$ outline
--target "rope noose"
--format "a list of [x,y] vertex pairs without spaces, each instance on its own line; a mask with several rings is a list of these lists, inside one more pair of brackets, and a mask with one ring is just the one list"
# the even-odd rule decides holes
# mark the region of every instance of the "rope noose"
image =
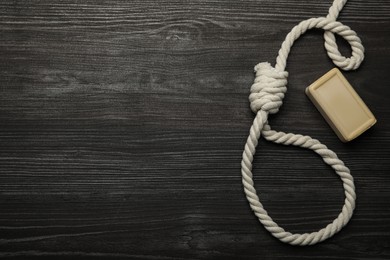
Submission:
[[[349,170],[335,153],[317,140],[310,137],[289,133],[273,131],[268,123],[268,115],[278,112],[286,91],[288,73],[285,69],[288,56],[294,41],[307,31],[313,28],[319,28],[324,30],[325,47],[328,55],[336,65],[344,70],[358,69],[364,57],[364,48],[356,32],[336,20],[347,0],[334,0],[327,17],[312,18],[301,22],[290,31],[282,45],[274,68],[268,63],[260,63],[255,66],[256,77],[249,97],[251,109],[256,115],[245,145],[241,166],[242,180],[247,200],[258,219],[271,234],[283,242],[295,245],[312,245],[331,237],[343,228],[349,221],[353,213],[356,198],[354,182]],[[252,171],[252,164],[258,141],[261,135],[267,140],[281,144],[298,146],[312,150],[321,156],[326,164],[330,165],[341,178],[345,192],[345,201],[341,212],[335,220],[320,230],[312,233],[294,234],[284,230],[270,217],[259,200],[254,185]],[[349,59],[341,55],[336,44],[334,34],[338,34],[350,44],[352,51],[352,55]]]

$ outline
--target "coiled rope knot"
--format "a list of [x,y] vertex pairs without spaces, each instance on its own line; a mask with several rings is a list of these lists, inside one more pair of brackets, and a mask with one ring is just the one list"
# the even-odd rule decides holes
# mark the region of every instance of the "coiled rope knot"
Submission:
[[251,87],[251,93],[249,97],[250,105],[252,111],[256,113],[260,110],[262,110],[271,114],[274,114],[278,112],[283,100],[285,94],[287,90],[287,83],[288,71],[280,71],[271,66],[269,62],[262,62],[255,66],[256,77],[254,83]]
[[[245,146],[241,163],[242,182],[244,187],[244,191],[251,208],[259,220],[270,233],[283,242],[293,245],[313,245],[331,237],[342,229],[349,221],[355,207],[356,194],[353,178],[348,169],[335,153],[317,140],[310,137],[297,134],[280,132],[273,130],[268,123],[268,115],[278,112],[287,89],[286,87],[288,74],[285,70],[288,56],[292,46],[297,39],[309,29],[317,28],[324,30],[325,47],[328,55],[336,65],[345,70],[357,69],[360,65],[364,58],[364,48],[360,39],[354,31],[336,20],[347,0],[334,0],[327,17],[310,18],[301,22],[292,29],[283,42],[274,68],[268,63],[260,63],[255,67],[256,77],[249,97],[251,109],[256,115],[250,130]],[[279,144],[292,145],[312,150],[323,158],[324,162],[333,168],[343,183],[345,197],[344,204],[340,213],[333,221],[323,228],[315,232],[307,233],[290,233],[278,225],[268,214],[261,203],[254,186],[253,175],[253,161],[260,136],[265,139]],[[341,55],[336,44],[334,33],[340,35],[351,45],[352,55],[349,59]]]

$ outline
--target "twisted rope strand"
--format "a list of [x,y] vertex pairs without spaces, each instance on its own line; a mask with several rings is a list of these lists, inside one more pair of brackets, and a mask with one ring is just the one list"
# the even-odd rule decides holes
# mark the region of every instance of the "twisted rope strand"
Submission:
[[[287,81],[288,73],[285,69],[288,56],[295,41],[308,30],[316,27],[324,30],[325,47],[328,55],[336,65],[345,70],[355,69],[359,67],[364,58],[364,48],[356,32],[336,20],[347,0],[335,0],[329,10],[327,17],[310,18],[301,22],[291,30],[283,42],[277,58],[275,68],[268,63],[260,63],[255,66],[256,77],[249,96],[250,106],[256,116],[251,127],[244,150],[241,165],[242,181],[247,200],[258,219],[271,234],[283,242],[293,245],[313,245],[331,237],[342,229],[349,221],[355,207],[356,194],[352,175],[348,169],[335,153],[317,140],[310,137],[291,133],[278,132],[272,129],[268,123],[268,115],[278,112],[287,89]],[[345,197],[344,206],[336,219],[325,227],[316,232],[299,234],[294,234],[286,231],[275,222],[268,214],[261,203],[254,187],[252,168],[253,157],[261,135],[267,140],[280,144],[296,146],[312,150],[323,158],[324,162],[333,168],[343,183]],[[352,55],[349,59],[341,55],[336,44],[334,34],[338,34],[350,44],[352,51]]]

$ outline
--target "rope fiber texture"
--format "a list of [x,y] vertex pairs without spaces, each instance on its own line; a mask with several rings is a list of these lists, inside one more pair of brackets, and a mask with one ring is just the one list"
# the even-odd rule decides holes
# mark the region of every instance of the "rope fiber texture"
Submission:
[[[341,230],[349,221],[352,216],[355,205],[356,196],[353,178],[348,169],[335,153],[315,139],[297,134],[273,131],[268,123],[268,115],[277,113],[283,102],[284,96],[287,90],[287,81],[288,73],[285,69],[288,56],[294,41],[307,31],[313,28],[324,29],[325,47],[328,55],[335,65],[344,70],[353,70],[359,67],[364,58],[364,49],[360,39],[354,31],[336,20],[347,0],[335,0],[329,10],[327,17],[310,18],[301,22],[292,29],[283,42],[274,68],[266,61],[255,66],[256,77],[251,88],[251,93],[249,97],[251,109],[256,115],[245,145],[241,165],[242,180],[246,197],[254,213],[267,230],[274,236],[283,242],[293,245],[312,245],[328,239]],[[345,198],[344,205],[341,212],[335,220],[320,230],[312,233],[294,234],[286,231],[275,222],[268,214],[261,203],[254,187],[252,168],[253,158],[261,135],[267,140],[280,144],[297,146],[310,149],[322,157],[325,163],[331,166],[340,177],[343,183]],[[349,59],[341,55],[335,40],[334,34],[341,36],[351,45],[352,55]]]

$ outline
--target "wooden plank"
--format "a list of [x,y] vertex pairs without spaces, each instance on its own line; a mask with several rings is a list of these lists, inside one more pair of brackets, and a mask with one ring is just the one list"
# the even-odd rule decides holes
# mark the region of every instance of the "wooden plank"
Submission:
[[[355,214],[350,224],[334,238],[313,247],[297,248],[282,244],[265,231],[250,210],[242,190],[240,168],[242,151],[253,116],[248,103],[249,88],[253,81],[253,66],[262,61],[273,62],[285,36],[294,25],[306,18],[326,15],[331,1],[230,1],[136,1],[31,1],[27,3],[5,0],[0,3],[0,202],[0,257],[11,259],[73,258],[184,259],[390,259],[389,155],[390,149],[389,65],[390,51],[388,34],[390,5],[388,1],[350,0],[339,18],[358,33],[366,47],[366,59],[359,71],[344,74],[376,116],[379,123],[356,140],[347,144],[341,143],[304,94],[304,88],[333,66],[323,51],[322,31],[311,31],[294,45],[287,68],[290,73],[288,91],[281,111],[270,118],[271,125],[278,130],[311,135],[335,150],[351,169],[356,181],[358,199]],[[333,172],[315,154],[301,149],[276,145],[261,140],[255,159],[255,181],[263,204],[279,224],[293,232],[316,231],[337,217],[343,203],[342,185]],[[348,44],[339,40],[341,52],[349,53]]]

